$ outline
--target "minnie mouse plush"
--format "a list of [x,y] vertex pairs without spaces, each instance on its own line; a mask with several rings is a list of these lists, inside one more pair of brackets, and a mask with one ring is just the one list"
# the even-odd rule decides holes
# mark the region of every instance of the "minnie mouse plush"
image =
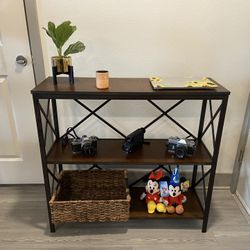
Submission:
[[161,168],[159,171],[155,173],[153,172],[149,175],[149,179],[147,183],[145,188],[146,192],[142,193],[141,197],[140,198],[141,200],[145,198],[146,200],[148,212],[149,214],[153,214],[154,213],[158,203],[160,199],[159,181],[163,176],[163,172]]

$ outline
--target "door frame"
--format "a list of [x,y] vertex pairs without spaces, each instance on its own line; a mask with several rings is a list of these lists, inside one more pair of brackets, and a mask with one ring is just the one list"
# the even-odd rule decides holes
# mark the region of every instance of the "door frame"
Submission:
[[235,194],[236,192],[239,177],[243,159],[249,131],[250,127],[250,94],[249,92],[248,100],[245,113],[244,119],[241,131],[240,138],[238,146],[237,153],[235,159],[232,177],[230,189],[231,193]]
[[46,76],[45,71],[44,61],[42,47],[40,32],[40,28],[38,20],[37,7],[37,0],[23,0],[25,12],[26,21],[30,48],[32,58],[32,62],[34,74],[35,82],[36,85],[40,83],[41,81],[45,79]]

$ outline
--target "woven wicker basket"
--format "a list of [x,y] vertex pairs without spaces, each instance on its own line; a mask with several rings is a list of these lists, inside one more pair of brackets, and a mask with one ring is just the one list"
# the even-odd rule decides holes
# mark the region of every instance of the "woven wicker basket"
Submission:
[[127,221],[129,217],[129,201],[128,192],[126,188],[126,182],[127,174],[126,170],[81,170],[77,171],[67,170],[62,172],[59,181],[59,185],[57,190],[53,195],[49,203],[51,211],[52,219],[52,223],[73,222],[93,222],[97,221],[101,222],[108,221]]

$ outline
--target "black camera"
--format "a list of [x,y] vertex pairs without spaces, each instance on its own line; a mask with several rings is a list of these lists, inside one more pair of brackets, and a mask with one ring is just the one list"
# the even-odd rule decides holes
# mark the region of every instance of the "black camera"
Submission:
[[174,137],[169,137],[166,143],[167,149],[169,153],[172,153],[176,155],[178,159],[179,158],[181,159],[184,158],[186,156],[192,156],[196,148],[196,144],[194,140],[184,138]]
[[85,135],[81,138],[76,138],[71,141],[71,145],[73,154],[77,154],[81,153],[88,156],[93,156],[96,154],[97,150],[97,142],[98,138],[96,136],[92,136],[88,137]]
[[139,128],[130,134],[126,137],[124,142],[122,146],[123,151],[125,151],[127,153],[131,153],[133,152],[144,143],[144,137],[145,129],[143,128]]

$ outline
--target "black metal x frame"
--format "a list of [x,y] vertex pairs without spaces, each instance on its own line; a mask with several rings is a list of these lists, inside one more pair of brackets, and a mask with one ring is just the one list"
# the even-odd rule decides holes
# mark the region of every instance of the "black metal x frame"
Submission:
[[[210,127],[212,131],[213,148],[211,168],[205,173],[203,164],[201,167],[201,177],[197,182],[196,180],[198,168],[199,165],[194,165],[193,168],[192,183],[191,188],[195,189],[196,186],[203,182],[204,201],[205,201],[203,222],[202,227],[202,232],[206,232],[208,218],[212,195],[212,192],[220,145],[222,132],[228,97],[228,96],[218,99],[222,102],[213,114],[212,101],[209,99],[202,99],[202,105],[198,133],[197,137],[173,118],[168,113],[185,101],[185,99],[181,99],[165,111],[150,99],[146,99],[151,104],[162,113],[145,126],[143,127],[146,129],[165,116],[180,128],[187,133],[187,137],[191,137],[200,141],[207,132]],[[47,133],[48,127],[50,127],[56,140],[58,140],[69,133],[80,125],[93,115],[99,119],[125,139],[126,135],[124,134],[111,124],[99,115],[96,113],[98,111],[111,101],[111,99],[106,100],[93,110],[81,101],[74,99],[74,101],[87,110],[89,113],[69,130],[60,137],[59,129],[56,99],[48,99],[47,103],[46,112],[43,108],[39,101],[38,97],[33,95],[33,99],[36,117],[40,148],[45,186],[51,232],[55,232],[55,226],[51,221],[51,214],[49,208],[49,201],[51,198],[51,194],[52,190],[48,187],[54,186],[54,181],[58,182],[58,178],[56,176],[55,171],[51,171],[48,166],[46,157],[47,151],[46,152]],[[209,106],[210,118],[204,130],[205,120],[207,105],[207,101],[209,101]],[[171,174],[171,166],[169,170],[162,165],[158,165],[154,170],[162,168],[170,174]],[[145,178],[149,174],[146,174],[131,184],[133,186]],[[214,124],[216,116],[220,117],[218,119],[217,131],[216,132]],[[58,172],[62,171],[62,164],[57,164],[57,166],[54,165],[54,170],[58,165]],[[209,175],[208,186],[206,191],[205,178]],[[45,120],[45,130],[43,130],[42,116]],[[53,180],[52,186],[50,185],[49,176],[51,176]],[[97,165],[94,165],[90,168],[101,168]],[[52,103],[52,113],[50,106]]]

